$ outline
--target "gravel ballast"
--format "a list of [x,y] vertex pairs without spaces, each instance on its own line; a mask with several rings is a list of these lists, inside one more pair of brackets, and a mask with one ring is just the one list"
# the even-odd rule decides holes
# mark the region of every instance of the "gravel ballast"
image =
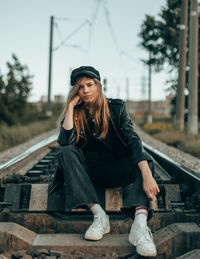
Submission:
[[196,173],[200,174],[200,159],[195,157],[176,148],[168,145],[156,139],[145,132],[141,129],[138,125],[134,124],[134,128],[144,143],[148,144],[149,145],[163,153],[168,156],[175,161],[184,166],[192,170]]

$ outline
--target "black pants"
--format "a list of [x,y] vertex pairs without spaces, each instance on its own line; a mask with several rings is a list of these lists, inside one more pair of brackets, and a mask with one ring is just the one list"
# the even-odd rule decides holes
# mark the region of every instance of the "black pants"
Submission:
[[[121,209],[134,219],[134,210],[136,206],[143,206],[149,209],[151,209],[149,200],[143,189],[143,184],[142,175],[138,166],[133,164],[131,157],[126,158],[122,160],[117,160],[109,154],[104,153],[102,154],[97,152],[83,153],[82,150],[74,146],[66,146],[61,148],[58,158],[58,165],[59,169],[62,173],[63,180],[65,188],[65,207],[66,211],[79,207],[83,205],[88,205],[92,203],[100,203],[96,192],[96,188],[101,187],[110,188],[119,187],[123,187],[122,197],[123,199],[123,206]],[[149,162],[149,166],[153,174],[153,162]],[[149,212],[149,219],[151,216],[151,210]]]

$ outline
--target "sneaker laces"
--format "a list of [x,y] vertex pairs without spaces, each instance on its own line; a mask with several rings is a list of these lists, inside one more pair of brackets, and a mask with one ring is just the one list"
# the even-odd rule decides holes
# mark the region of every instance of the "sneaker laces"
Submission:
[[95,228],[101,230],[102,232],[103,226],[103,220],[101,215],[95,215],[94,218],[94,220],[91,226],[91,228]]
[[141,228],[141,226],[137,228],[137,231],[141,233],[140,234],[136,241],[134,242],[137,243],[146,243],[150,244],[148,243],[153,243],[153,236],[150,229],[146,226],[142,226]]

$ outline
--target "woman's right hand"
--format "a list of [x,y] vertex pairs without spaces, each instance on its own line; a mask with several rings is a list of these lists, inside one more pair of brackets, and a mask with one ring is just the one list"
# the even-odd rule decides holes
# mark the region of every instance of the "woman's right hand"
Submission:
[[71,106],[73,108],[77,105],[81,103],[81,100],[79,96],[77,94],[71,101],[69,104],[69,106]]
[[70,102],[68,105],[67,111],[66,111],[64,120],[63,124],[63,128],[67,130],[71,130],[73,127],[73,117],[74,107],[82,102],[81,101],[81,100],[79,96],[77,94]]

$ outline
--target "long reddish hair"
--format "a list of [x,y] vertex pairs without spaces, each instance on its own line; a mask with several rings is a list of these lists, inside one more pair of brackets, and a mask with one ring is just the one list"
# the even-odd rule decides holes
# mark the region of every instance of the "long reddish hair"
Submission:
[[[108,131],[109,115],[109,110],[107,101],[102,91],[102,86],[99,80],[95,78],[93,78],[94,81],[97,87],[97,92],[96,99],[92,106],[91,105],[88,112],[94,116],[94,120],[95,128],[96,133],[99,133],[99,139],[105,138],[106,135]],[[76,128],[77,132],[77,142],[79,139],[80,135],[80,131],[83,131],[85,134],[85,126],[88,127],[87,119],[86,118],[85,106],[84,104],[82,105],[78,105],[74,107],[73,118],[73,122]],[[59,125],[60,125],[62,120],[64,120],[68,107],[69,104],[72,100],[77,94],[83,77],[82,77],[77,80],[75,86],[71,87],[71,88],[69,92],[66,104],[58,120]]]

